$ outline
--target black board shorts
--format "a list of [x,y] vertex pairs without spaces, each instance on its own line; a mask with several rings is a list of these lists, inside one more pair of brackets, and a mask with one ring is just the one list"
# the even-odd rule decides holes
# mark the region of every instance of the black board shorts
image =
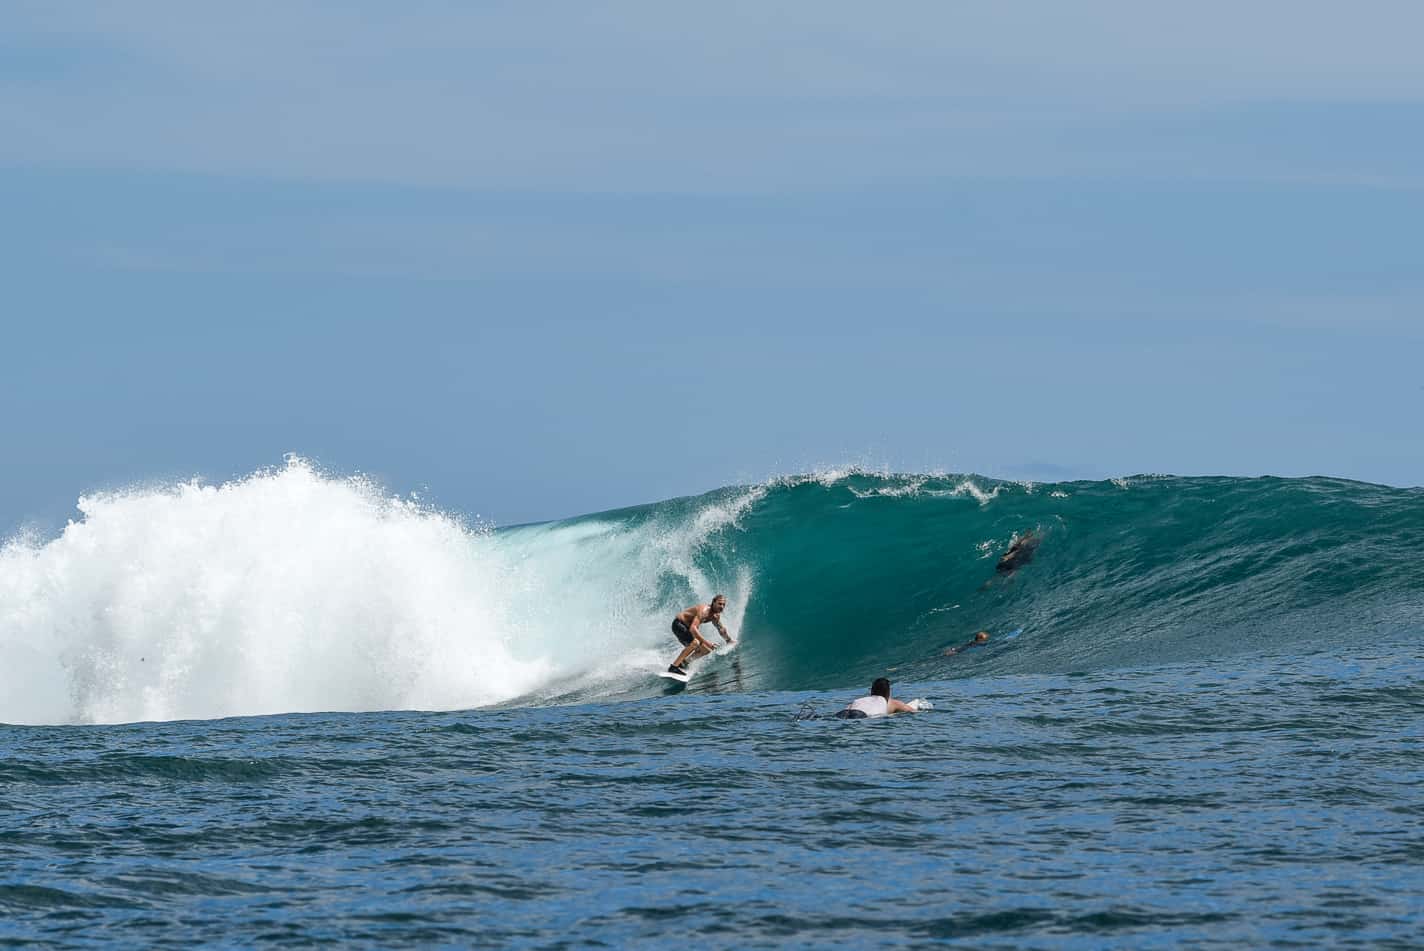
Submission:
[[844,709],[833,715],[837,718],[844,719],[857,719],[868,718],[868,714],[861,710],[855,709]]
[[693,641],[693,636],[688,626],[678,617],[672,623],[671,629],[674,634],[682,645],[687,646],[691,645]]

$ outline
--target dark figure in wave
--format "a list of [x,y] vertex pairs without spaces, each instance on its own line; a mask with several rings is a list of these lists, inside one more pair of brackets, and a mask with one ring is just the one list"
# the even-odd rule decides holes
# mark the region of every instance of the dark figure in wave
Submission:
[[[1032,560],[1042,540],[1042,536],[1034,530],[1029,530],[1012,542],[1009,547],[1000,557],[995,568],[997,578],[1007,581],[1022,567]],[[995,579],[990,579],[981,586],[980,591],[988,588]]]

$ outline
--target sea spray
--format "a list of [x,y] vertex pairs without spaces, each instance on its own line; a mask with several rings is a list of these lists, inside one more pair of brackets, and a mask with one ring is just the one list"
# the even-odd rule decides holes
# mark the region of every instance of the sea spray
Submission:
[[553,683],[617,675],[664,640],[656,634],[680,603],[709,593],[713,581],[693,565],[691,545],[675,528],[630,534],[619,523],[584,520],[572,526],[531,526],[497,534],[383,492],[368,479],[330,477],[299,458],[283,467],[215,487],[196,482],[88,496],[79,500],[80,518],[47,544],[29,536],[11,540],[0,553],[0,721],[22,723],[158,720],[299,711],[469,707],[505,701]]

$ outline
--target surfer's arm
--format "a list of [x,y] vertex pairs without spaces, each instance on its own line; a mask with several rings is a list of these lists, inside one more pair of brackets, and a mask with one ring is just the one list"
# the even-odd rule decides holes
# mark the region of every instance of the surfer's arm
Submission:
[[733,639],[719,619],[712,619],[712,622],[725,642],[729,644],[733,642]]
[[700,644],[710,651],[716,649],[715,645],[705,638],[700,632],[699,627],[702,619],[694,617],[694,621],[689,626],[689,631],[695,642]]
[[888,700],[888,713],[893,714],[905,712],[915,713],[919,710],[915,707],[895,699]]

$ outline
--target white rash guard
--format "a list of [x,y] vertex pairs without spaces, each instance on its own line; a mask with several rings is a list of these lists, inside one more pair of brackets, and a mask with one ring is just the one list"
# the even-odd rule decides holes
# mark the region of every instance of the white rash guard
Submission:
[[860,711],[870,718],[888,716],[888,701],[884,698],[874,694],[858,698],[850,703],[847,709]]

